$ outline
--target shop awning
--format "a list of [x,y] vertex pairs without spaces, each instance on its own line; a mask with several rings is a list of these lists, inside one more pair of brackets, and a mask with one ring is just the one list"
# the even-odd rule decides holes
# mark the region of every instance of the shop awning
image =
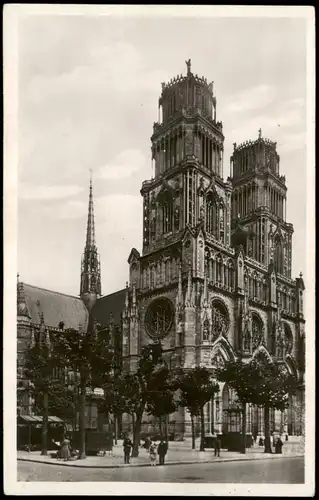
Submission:
[[[25,423],[42,423],[43,418],[41,417],[43,416],[39,416],[21,415],[23,416],[19,416],[19,421]],[[63,420],[58,417],[54,416],[49,416],[48,418],[48,422],[51,423],[63,423]]]

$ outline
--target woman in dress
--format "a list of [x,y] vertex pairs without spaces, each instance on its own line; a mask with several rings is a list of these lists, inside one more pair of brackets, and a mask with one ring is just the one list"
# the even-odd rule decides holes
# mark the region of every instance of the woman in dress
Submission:
[[149,449],[149,453],[150,461],[151,466],[156,466],[156,459],[157,447],[155,442],[151,442]]
[[71,454],[70,453],[70,441],[68,438],[68,436],[67,435],[63,441],[62,440],[61,447],[61,458],[65,461],[69,460]]

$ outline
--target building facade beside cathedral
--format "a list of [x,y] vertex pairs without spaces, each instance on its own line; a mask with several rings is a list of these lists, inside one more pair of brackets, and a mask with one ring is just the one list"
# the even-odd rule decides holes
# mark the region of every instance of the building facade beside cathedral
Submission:
[[[204,366],[212,370],[229,360],[258,358],[279,359],[289,372],[302,380],[304,371],[305,327],[303,308],[305,288],[302,276],[291,278],[293,226],[286,219],[287,186],[279,168],[280,160],[275,143],[262,137],[261,129],[256,140],[234,145],[230,176],[224,180],[224,139],[222,122],[217,120],[217,103],[212,84],[192,73],[191,63],[187,60],[187,74],[162,85],[162,92],[159,101],[159,121],[154,124],[151,140],[154,177],[143,182],[141,192],[143,199],[143,238],[141,255],[134,247],[129,256],[129,281],[125,289],[102,298],[100,267],[94,233],[93,198],[91,184],[87,236],[82,265],[80,298],[64,296],[18,283],[18,342],[23,352],[22,338],[46,329],[52,334],[63,323],[65,329],[72,326],[90,329],[97,322],[112,329],[126,372],[135,370],[141,347],[153,341],[161,340],[170,369]],[[226,385],[220,383],[220,392],[205,408],[205,429],[207,434],[230,432],[228,413],[235,397]],[[303,395],[292,398],[290,407],[285,413],[273,412],[271,424],[273,428],[291,434],[299,433],[301,424],[298,409],[302,404]],[[178,435],[189,434],[191,429],[190,417],[186,411],[180,409],[169,417],[171,431]],[[247,433],[263,434],[263,411],[259,408],[249,407],[247,414]],[[155,429],[155,420],[145,416],[143,424],[148,433]],[[123,429],[131,429],[130,417],[123,417]],[[52,304],[58,303],[57,296],[64,305],[53,310]]]

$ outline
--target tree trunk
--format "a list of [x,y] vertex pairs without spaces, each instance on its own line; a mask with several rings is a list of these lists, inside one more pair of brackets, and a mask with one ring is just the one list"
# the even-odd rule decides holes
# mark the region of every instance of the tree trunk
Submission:
[[191,421],[192,437],[192,449],[195,449],[196,448],[195,439],[195,426],[194,417],[195,416],[191,415]]
[[168,448],[169,440],[169,415],[165,415],[165,439],[167,444],[167,448]]
[[85,413],[86,393],[86,389],[85,384],[81,384],[80,403],[79,427],[80,437],[80,450],[79,459],[85,459],[86,457],[85,442]]
[[265,436],[265,447],[264,452],[267,453],[272,453],[271,443],[270,434],[270,408],[267,406],[265,406],[264,409],[264,416]]
[[42,440],[41,455],[47,456],[47,450],[48,442],[47,444],[48,438],[48,391],[46,388],[43,393],[43,412],[42,433]]
[[205,435],[204,416],[204,407],[202,407],[200,411],[200,431],[201,435],[200,442],[200,451],[205,451],[204,440],[205,442]]
[[142,414],[138,414],[136,419],[135,426],[135,430],[134,434],[133,443],[132,457],[138,457],[139,453],[140,435],[142,418]]
[[118,434],[118,419],[116,415],[114,413],[114,442],[115,446],[117,444]]
[[242,422],[242,448],[241,453],[245,454],[246,452],[246,422],[247,408],[247,404],[245,403],[243,403],[242,414],[243,421]]
[[211,432],[214,436],[215,434],[215,412],[214,403],[215,403],[214,399],[214,395],[213,394],[211,401],[211,406],[212,410],[211,413]]
[[134,439],[135,433],[135,415],[133,412],[132,417],[132,428],[133,440],[134,442],[135,437]]
[[159,416],[159,429],[161,438],[163,438],[163,434],[162,423],[162,416]]

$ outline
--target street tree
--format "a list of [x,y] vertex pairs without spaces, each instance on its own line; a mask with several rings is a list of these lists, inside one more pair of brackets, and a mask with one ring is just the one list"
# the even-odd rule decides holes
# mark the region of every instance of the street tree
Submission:
[[48,336],[48,332],[45,339],[32,344],[25,350],[23,370],[25,379],[29,381],[29,383],[25,389],[31,396],[36,396],[37,400],[42,416],[42,430],[41,451],[41,455],[47,455],[48,439],[49,395],[52,391],[53,386],[54,372],[57,365],[57,360],[54,354],[51,350]]
[[252,403],[256,396],[256,380],[260,374],[259,368],[255,364],[247,363],[243,363],[240,359],[239,361],[227,362],[224,367],[216,370],[215,375],[219,381],[227,383],[227,385],[235,390],[238,400],[242,407],[242,443],[241,452],[246,454],[246,426],[247,404]]
[[142,347],[139,359],[138,360],[136,370],[132,373],[120,376],[118,382],[118,387],[119,393],[125,402],[125,413],[131,414],[133,427],[133,445],[132,456],[137,457],[139,452],[140,434],[143,415],[149,403],[151,409],[151,394],[154,390],[154,382],[160,371],[164,368],[163,349],[160,342],[156,342]]
[[265,445],[265,453],[272,453],[270,437],[270,409],[276,409],[282,411],[289,406],[289,396],[296,393],[299,387],[299,383],[284,367],[283,363],[266,359],[254,359],[248,363],[244,363],[240,360],[235,362],[228,362],[223,369],[219,370],[217,374],[218,379],[225,382],[236,391],[238,399],[242,405],[243,419],[242,431],[243,437],[242,441],[243,445],[242,451],[245,452],[246,426],[246,403],[264,407]]
[[[109,373],[112,365],[112,353],[109,345],[103,338],[99,338],[94,327],[87,333],[73,329],[68,329],[61,335],[57,339],[55,347],[56,354],[59,356],[60,362],[70,371],[74,372],[75,378],[75,387],[79,395],[79,413],[80,443],[80,459],[86,458],[85,447],[85,414],[86,398],[88,389],[96,387],[102,378],[102,372]],[[107,377],[104,373],[103,377]]]
[[175,385],[176,389],[179,389],[180,395],[179,405],[188,410],[191,416],[192,434],[192,449],[195,449],[195,417],[200,415],[200,428],[201,432],[200,451],[204,451],[205,430],[204,423],[204,405],[219,391],[219,387],[217,383],[212,380],[212,375],[208,369],[204,367],[195,367],[195,368],[184,370],[180,372]]
[[[131,378],[128,379],[124,376],[114,371],[112,376],[108,378],[103,385],[103,397],[98,402],[99,411],[104,413],[108,419],[111,414],[113,415],[114,423],[115,444],[117,444],[118,432],[118,423],[124,412],[129,413],[130,407],[130,400],[133,396],[129,390],[130,388]],[[128,398],[129,394],[131,398]]]
[[[159,422],[161,437],[165,436],[165,439],[168,444],[169,439],[168,416],[176,410],[177,404],[174,397],[175,395],[175,379],[167,366],[164,362],[164,365],[159,365],[158,369],[154,371],[153,375],[150,379],[148,390],[146,408],[147,413],[158,418]],[[163,422],[164,424],[164,433],[163,430]]]

